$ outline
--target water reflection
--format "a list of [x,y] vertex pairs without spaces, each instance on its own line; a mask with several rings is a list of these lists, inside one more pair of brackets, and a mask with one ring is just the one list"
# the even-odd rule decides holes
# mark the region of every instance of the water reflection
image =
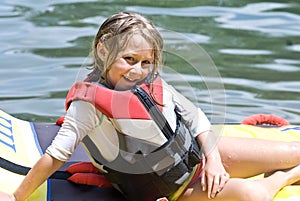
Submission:
[[[51,121],[64,113],[64,98],[69,87],[80,77],[83,65],[89,53],[92,41],[100,23],[109,15],[120,10],[137,11],[152,19],[161,31],[167,45],[172,48],[186,50],[188,58],[179,60],[171,55],[167,55],[166,65],[174,70],[183,74],[184,79],[189,82],[189,87],[179,82],[166,71],[166,78],[188,97],[192,99],[190,89],[197,98],[194,101],[201,106],[211,119],[214,113],[217,117],[222,116],[222,108],[226,108],[226,122],[239,122],[246,116],[257,113],[273,113],[287,119],[293,123],[300,123],[300,109],[299,105],[300,95],[300,64],[299,59],[300,45],[300,2],[289,2],[275,3],[271,2],[257,3],[250,1],[220,1],[182,2],[178,1],[170,3],[166,1],[155,2],[148,0],[142,2],[130,1],[99,1],[63,0],[34,1],[26,0],[5,0],[0,3],[0,75],[1,79],[0,102],[0,107],[9,113],[16,114],[28,119],[41,119],[47,121]],[[221,79],[216,79],[199,75],[192,71],[187,71],[186,60],[195,61],[197,54],[189,49],[190,41],[197,44],[209,54],[220,72]],[[210,93],[223,94],[217,89],[207,89],[207,84],[225,85],[225,97],[215,96],[213,105]],[[215,122],[223,121],[216,117]]]

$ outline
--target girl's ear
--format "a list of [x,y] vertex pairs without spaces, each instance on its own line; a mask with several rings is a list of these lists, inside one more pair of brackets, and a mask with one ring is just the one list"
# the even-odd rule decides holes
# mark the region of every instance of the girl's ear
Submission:
[[105,61],[107,50],[101,42],[100,41],[97,45],[97,54],[99,58],[103,61]]

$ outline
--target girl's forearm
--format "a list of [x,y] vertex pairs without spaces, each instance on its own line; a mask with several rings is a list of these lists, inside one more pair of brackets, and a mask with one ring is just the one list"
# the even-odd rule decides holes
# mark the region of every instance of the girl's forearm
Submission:
[[217,145],[218,141],[218,139],[216,135],[211,131],[207,131],[202,133],[201,133],[197,136],[197,140],[198,142],[201,146],[201,148],[206,157],[219,157],[219,153]]
[[47,154],[44,154],[29,172],[24,179],[14,194],[15,198],[16,201],[22,201],[27,199],[32,193],[58,169],[65,163],[63,162],[58,160]]

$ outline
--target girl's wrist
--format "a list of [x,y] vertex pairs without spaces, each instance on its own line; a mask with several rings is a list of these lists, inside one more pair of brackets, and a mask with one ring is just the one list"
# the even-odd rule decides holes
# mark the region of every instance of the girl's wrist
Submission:
[[207,159],[215,160],[219,160],[220,159],[220,155],[218,149],[215,148],[215,149],[208,154],[206,156]]

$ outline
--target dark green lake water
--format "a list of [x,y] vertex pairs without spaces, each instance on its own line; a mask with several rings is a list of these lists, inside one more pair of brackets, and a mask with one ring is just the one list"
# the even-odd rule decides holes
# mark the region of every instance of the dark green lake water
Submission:
[[300,2],[295,0],[291,1],[259,1],[253,0],[191,1],[175,0],[153,1],[127,1],[39,0],[1,0],[0,8],[0,109],[25,120],[53,122],[59,116],[64,114],[64,99],[69,88],[75,81],[82,79],[85,74],[83,66],[88,57],[93,37],[97,31],[99,26],[107,16],[123,10],[140,12],[152,20],[162,33],[166,43],[163,77],[203,109],[213,123],[234,122],[239,122],[249,115],[260,113],[273,114],[284,118],[294,124],[300,124]]

